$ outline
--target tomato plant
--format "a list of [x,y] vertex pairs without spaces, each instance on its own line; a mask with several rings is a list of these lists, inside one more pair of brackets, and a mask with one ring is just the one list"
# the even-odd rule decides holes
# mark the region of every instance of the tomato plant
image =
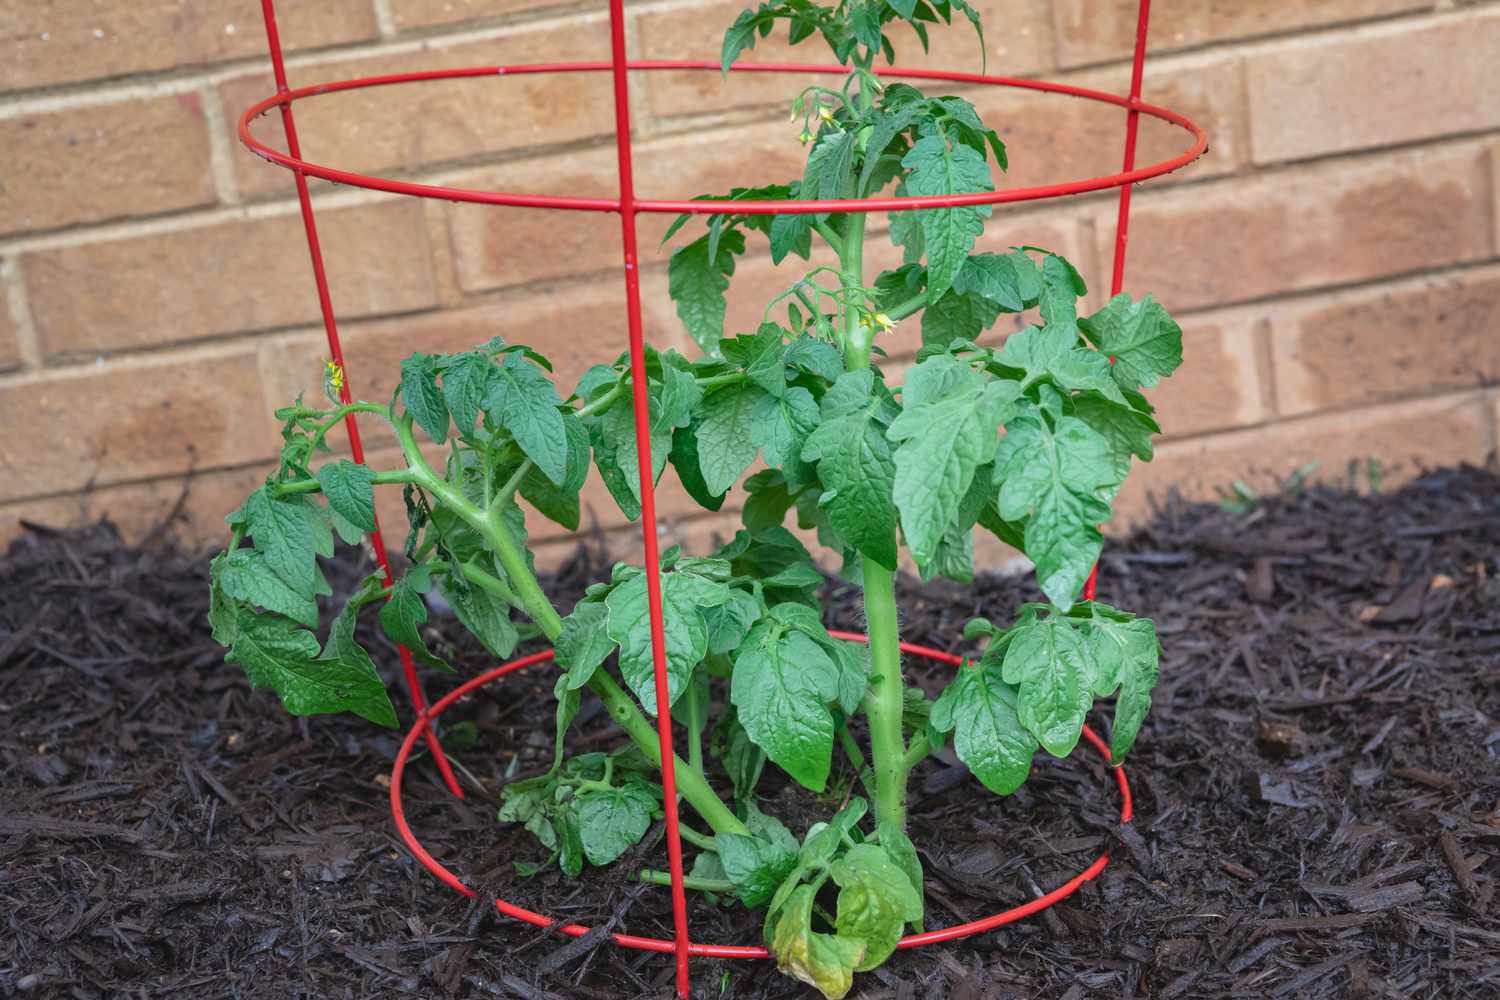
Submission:
[[[592,472],[630,519],[641,515],[628,356],[591,368],[571,390],[559,389],[545,355],[498,338],[463,353],[409,356],[391,402],[337,404],[338,369],[330,369],[332,407],[297,404],[279,411],[285,444],[277,470],[229,518],[233,541],[212,563],[211,627],[255,686],[272,687],[293,714],[350,711],[389,727],[397,718],[369,654],[354,640],[357,615],[374,603],[384,632],[432,669],[452,670],[422,637],[433,588],[491,653],[507,658],[526,635],[540,635],[557,650],[555,759],[546,774],[507,785],[500,820],[525,824],[569,876],[616,860],[645,834],[660,804],[655,713],[669,710],[685,732],[676,785],[706,831],[685,823],[682,837],[698,850],[687,885],[765,909],[765,940],[783,970],[835,998],[891,954],[904,929],[923,925],[922,868],[905,826],[909,771],[947,741],[987,789],[1005,796],[1026,781],[1035,752],[1069,755],[1095,700],[1114,697],[1110,750],[1118,761],[1132,745],[1149,706],[1160,652],[1152,621],[1078,596],[1102,546],[1100,527],[1134,459],[1149,460],[1158,427],[1143,393],[1181,364],[1181,331],[1157,302],[1118,295],[1093,315],[1079,316],[1085,281],[1065,258],[1035,247],[974,253],[989,206],[892,212],[889,232],[905,263],[872,277],[863,268],[866,214],[716,214],[669,258],[669,292],[702,357],[647,350],[653,475],[671,466],[689,495],[712,511],[743,490],[743,530],[710,557],[669,550],[661,559],[669,707],[656,703],[645,570],[622,562],[563,616],[542,589],[528,547],[525,507],[571,530],[580,524],[580,491]],[[772,0],[739,16],[724,38],[724,66],[785,19],[794,42],[820,34],[850,71],[841,88],[806,87],[791,104],[809,152],[801,179],[729,192],[729,200],[858,198],[891,188],[899,196],[992,191],[992,167],[1006,168],[1006,147],[968,101],[876,79],[873,60],[894,58],[886,27],[904,21],[926,45],[928,25],[975,12],[962,0],[872,0],[822,7],[805,0]],[[974,530],[989,531],[1030,557],[1044,601],[1023,606],[1008,626],[975,619],[964,633],[984,650],[933,700],[903,679],[893,585],[903,545],[922,577],[972,578]],[[409,516],[406,572],[388,588],[369,577],[318,638],[320,597],[331,596],[317,560],[374,528],[374,488],[402,487]],[[830,248],[838,265],[810,267],[767,306],[757,329],[725,337],[725,288],[752,238],[766,238],[774,262],[811,258],[815,239]],[[837,749],[866,791],[799,835],[759,807],[755,788],[769,763],[812,792],[825,791]],[[787,519],[815,537],[863,589],[868,645],[835,641],[824,625],[817,595],[825,577]],[[325,456],[325,436],[350,412],[377,414],[394,428],[406,465],[381,471]],[[587,688],[630,738],[621,751],[565,755],[566,735]],[[899,323],[919,323],[922,347],[897,386],[889,378],[880,341]],[[1035,310],[1036,322],[996,343],[982,336],[1001,316]]]

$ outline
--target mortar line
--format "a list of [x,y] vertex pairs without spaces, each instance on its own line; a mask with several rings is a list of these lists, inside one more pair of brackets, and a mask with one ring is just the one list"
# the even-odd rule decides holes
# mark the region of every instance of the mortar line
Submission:
[[6,377],[14,377],[29,370],[42,368],[43,359],[39,338],[29,305],[29,300],[22,271],[22,263],[19,255],[7,255],[0,259],[0,279],[3,279],[8,307],[22,365],[21,370],[6,373]]
[[379,37],[383,40],[388,40],[397,36],[398,30],[390,0],[371,0],[373,12]]
[[210,169],[219,202],[224,205],[239,205],[242,200],[233,160],[235,144],[225,115],[220,93],[217,88],[205,87],[197,91],[209,134],[210,154]]

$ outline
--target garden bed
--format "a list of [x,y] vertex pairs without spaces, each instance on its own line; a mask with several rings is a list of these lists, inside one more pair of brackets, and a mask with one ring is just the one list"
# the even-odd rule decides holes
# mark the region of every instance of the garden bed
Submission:
[[[1064,881],[1103,849],[1114,859],[1101,877],[1046,914],[968,941],[904,952],[856,984],[855,997],[900,997],[1494,996],[1500,984],[1500,920],[1494,917],[1500,830],[1500,478],[1493,468],[1436,472],[1398,492],[1366,498],[1318,489],[1230,513],[1212,505],[1169,504],[1147,528],[1106,548],[1100,597],[1154,616],[1166,651],[1152,712],[1129,763],[1138,821],[1121,836],[1112,781],[1088,754],[1065,764],[1039,758],[1033,779],[1011,800],[995,799],[950,761],[929,760],[915,773],[912,822],[929,878],[929,927],[950,925],[1017,904]],[[351,718],[289,719],[270,694],[253,694],[206,632],[206,557],[158,546],[133,550],[104,526],[72,532],[33,531],[0,560],[0,898],[8,917],[0,942],[0,994],[79,997],[669,996],[671,963],[507,922],[441,887],[398,844],[389,818],[387,772],[400,737]],[[671,936],[666,890],[624,882],[625,864],[570,883],[553,868],[525,879],[511,863],[546,860],[528,834],[494,822],[493,794],[508,767],[527,773],[551,754],[551,682],[544,668],[504,680],[444,716],[448,745],[471,778],[466,804],[445,795],[422,757],[407,774],[406,812],[428,848],[473,885],[570,920]],[[971,615],[1006,617],[1034,586],[1030,576],[900,588],[904,638],[950,650]],[[699,961],[692,968],[704,997],[794,997],[806,992],[767,963]],[[701,940],[758,943],[759,915],[696,902],[691,924]],[[569,602],[600,574],[601,557],[584,549],[550,591]],[[616,732],[586,702],[571,748],[610,746]],[[857,592],[831,585],[829,625],[857,625]],[[806,800],[768,779],[766,809],[793,821]],[[656,831],[638,849],[640,864],[663,864]],[[465,645],[454,654],[473,671],[489,662]],[[350,564],[330,574],[347,588],[362,570]]]

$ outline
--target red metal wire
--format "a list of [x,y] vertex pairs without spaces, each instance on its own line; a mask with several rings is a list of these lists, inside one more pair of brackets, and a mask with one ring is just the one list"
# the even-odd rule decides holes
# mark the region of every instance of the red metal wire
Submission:
[[[1196,159],[1207,149],[1207,134],[1189,119],[1175,111],[1116,94],[1066,84],[1020,78],[927,70],[894,68],[876,71],[879,76],[895,79],[926,79],[1022,88],[1100,101],[1163,120],[1189,132],[1195,141],[1187,151],[1147,167],[1066,183],[951,196],[869,198],[865,199],[734,201],[719,200],[634,200],[636,213],[709,214],[730,211],[740,214],[805,214],[818,212],[893,211],[1030,201],[1108,189],[1166,174]],[[279,151],[256,139],[249,128],[253,120],[270,109],[312,96],[350,90],[433,80],[520,74],[608,71],[612,64],[605,62],[562,63],[461,68],[374,76],[308,86],[270,97],[251,106],[240,118],[238,133],[242,144],[272,163],[340,184],[412,196],[482,204],[587,211],[620,211],[620,199],[522,194],[424,184],[377,177],[315,164]],[[734,71],[821,74],[848,72],[845,67],[816,64],[734,64]],[[627,63],[629,70],[719,70],[717,62],[692,60],[640,60]]]
[[[1139,0],[1137,23],[1126,125],[1122,173],[1129,174],[1134,170],[1139,124],[1139,104],[1142,91],[1149,22],[1150,0]],[[1120,188],[1110,296],[1116,296],[1122,291],[1128,239],[1128,229],[1133,183],[1123,183]],[[1096,598],[1099,566],[1097,562],[1092,568],[1083,590],[1083,599],[1092,601]]]
[[[436,701],[408,733],[395,758],[390,777],[390,807],[399,836],[417,861],[449,888],[472,898],[474,891],[435,859],[423,846],[412,831],[404,811],[402,792],[405,767],[424,723],[435,719],[459,700],[481,688],[514,672],[553,660],[553,650],[545,650],[502,665],[465,682]],[[1106,852],[1071,879],[1042,896],[1012,909],[959,925],[904,937],[897,947],[910,948],[972,936],[1020,920],[1071,895],[1105,869],[1110,859]],[[537,927],[554,929],[568,936],[579,937],[591,931],[588,926],[576,923],[563,923],[550,916],[496,898],[497,912]],[[735,959],[769,959],[768,949],[757,945],[730,945],[690,942],[685,949],[690,956]],[[615,945],[631,949],[681,954],[677,942],[665,939],[617,933],[610,935]],[[901,643],[902,652],[955,666],[962,666],[966,660],[953,654],[911,643]],[[1123,767],[1110,768],[1121,796],[1120,822],[1131,821],[1134,799]],[[1108,746],[1090,727],[1083,727],[1083,737],[1109,762]],[[847,641],[867,642],[866,635],[834,631],[833,636]]]
[[[330,356],[343,373],[339,396],[344,404],[352,402],[349,377],[339,337],[319,238],[305,172],[294,166],[293,173]],[[273,0],[262,0],[262,10],[278,94],[288,94],[286,73]],[[411,652],[403,646],[397,646],[406,688],[414,710],[420,715],[427,704]],[[461,799],[464,795],[432,727],[423,725],[424,735],[445,783],[452,794]],[[394,580],[378,519],[370,536],[371,544],[386,587],[392,587]],[[288,100],[280,103],[283,127],[289,151],[294,158],[300,158],[300,149],[291,104]],[[364,465],[364,453],[356,414],[348,413],[344,421],[354,462]]]
[[643,556],[647,586],[663,800],[673,910],[677,994],[685,1000],[689,995],[689,935],[678,811],[660,565],[656,515],[648,387],[640,291],[625,32],[624,0],[610,0],[611,65],[615,107],[619,198],[632,380],[632,402],[640,489]]

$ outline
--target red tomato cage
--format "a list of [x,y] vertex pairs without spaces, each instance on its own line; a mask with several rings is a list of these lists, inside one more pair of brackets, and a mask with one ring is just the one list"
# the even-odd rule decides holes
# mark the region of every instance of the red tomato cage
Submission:
[[[482,204],[619,214],[641,499],[642,558],[647,578],[657,701],[662,705],[668,698],[656,519],[650,449],[636,219],[639,213],[686,213],[793,214],[888,211],[1031,201],[1119,188],[1118,217],[1110,294],[1122,290],[1132,184],[1180,169],[1206,152],[1206,133],[1183,114],[1141,100],[1150,0],[1139,0],[1130,89],[1127,95],[1032,79],[898,67],[875,71],[883,78],[931,80],[1047,92],[1114,105],[1124,110],[1123,169],[1114,174],[1033,187],[948,196],[806,201],[649,200],[635,197],[627,75],[630,71],[719,70],[718,62],[698,60],[630,60],[626,58],[623,0],[609,0],[611,61],[472,67],[398,73],[289,89],[273,0],[261,2],[277,93],[249,107],[239,118],[238,137],[254,154],[292,171],[330,354],[345,373],[340,395],[351,402],[349,367],[341,347],[307,177],[413,197]],[[303,160],[294,119],[294,103],[324,94],[450,79],[552,73],[610,73],[613,82],[619,194],[605,198],[551,196],[439,186],[365,175]],[[391,811],[400,836],[416,859],[443,883],[466,896],[474,892],[425,850],[405,819],[401,780],[416,742],[424,740],[445,783],[455,797],[463,795],[431,723],[459,699],[514,672],[552,660],[551,650],[525,656],[472,678],[429,706],[408,651],[400,650],[405,683],[416,717],[395,759],[391,775]],[[674,931],[671,940],[613,933],[615,945],[675,955],[677,994],[689,996],[689,957],[769,958],[764,946],[693,942],[688,931],[669,712],[658,717]],[[1072,879],[1023,905],[968,923],[904,937],[902,949],[966,937],[1025,918],[1072,894],[1106,867],[1109,855],[1102,854]],[[1148,115],[1184,130],[1191,142],[1183,152],[1148,166],[1135,165],[1139,116]],[[496,899],[499,913],[576,937],[590,930]],[[735,64],[732,71],[813,75],[842,74],[845,67],[820,64]],[[271,148],[251,134],[252,121],[278,108],[286,137],[286,152]],[[964,660],[946,652],[903,643],[905,653],[963,668]],[[1132,819],[1131,792],[1123,768],[1112,771],[1121,796],[1120,822]],[[378,527],[370,536],[377,563],[391,582],[387,551]],[[345,417],[354,461],[363,461],[357,414]],[[1087,726],[1083,737],[1108,761],[1108,746]],[[1086,599],[1095,594],[1097,567],[1085,586]],[[863,635],[832,633],[846,641],[864,641]]]

